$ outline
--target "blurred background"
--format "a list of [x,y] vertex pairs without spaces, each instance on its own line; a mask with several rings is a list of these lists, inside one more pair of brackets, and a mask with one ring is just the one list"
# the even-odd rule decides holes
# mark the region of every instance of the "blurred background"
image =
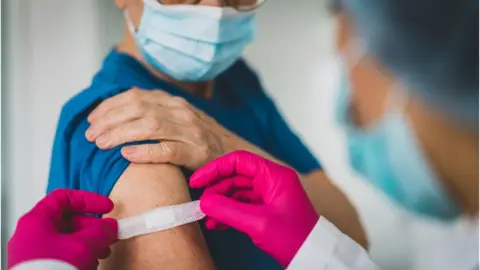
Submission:
[[[123,26],[122,13],[116,9],[111,0],[88,0],[76,1],[54,0],[2,0],[3,10],[3,40],[2,147],[3,168],[2,183],[2,240],[4,244],[12,232],[18,218],[45,194],[52,143],[58,117],[62,106],[65,101],[87,86],[107,51],[121,38]],[[454,226],[448,227],[411,217],[389,203],[373,189],[362,182],[345,164],[344,137],[333,121],[334,94],[339,76],[333,48],[335,26],[333,19],[327,10],[325,0],[271,0],[258,12],[259,30],[257,42],[247,50],[245,57],[260,73],[267,90],[280,107],[288,121],[317,156],[334,181],[345,191],[359,211],[370,238],[372,256],[383,269],[425,269],[421,266],[431,258],[434,247],[442,242],[447,243],[456,237]]]

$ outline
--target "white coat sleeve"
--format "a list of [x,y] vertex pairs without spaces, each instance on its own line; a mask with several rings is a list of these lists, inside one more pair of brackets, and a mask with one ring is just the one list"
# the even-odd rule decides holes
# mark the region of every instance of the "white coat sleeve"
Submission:
[[312,231],[290,264],[287,270],[375,270],[380,269],[369,257],[368,253],[357,243],[344,234],[325,218],[321,217]]
[[56,260],[40,259],[42,260],[33,260],[24,262],[16,265],[12,268],[9,270],[78,270],[77,268],[65,262],[60,261]]

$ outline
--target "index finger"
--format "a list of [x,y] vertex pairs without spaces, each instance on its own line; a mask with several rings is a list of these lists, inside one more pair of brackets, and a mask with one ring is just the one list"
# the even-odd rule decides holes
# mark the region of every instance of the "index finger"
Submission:
[[77,212],[95,214],[105,214],[109,212],[113,209],[113,202],[107,197],[95,193],[84,191],[65,189],[58,189],[48,195],[38,203],[35,206],[32,211],[35,211],[46,214],[47,216],[55,221],[59,221],[65,213],[73,213]]
[[252,179],[259,173],[265,165],[264,158],[252,153],[245,151],[236,151],[219,158],[209,163],[195,172],[190,179],[190,186],[194,188],[201,188],[209,186],[225,178],[228,178],[237,175]]
[[144,90],[137,88],[133,88],[129,90],[109,98],[101,102],[89,115],[87,119],[90,123],[94,121],[97,118],[103,115],[112,109],[120,106],[124,105],[133,100],[138,99],[144,94]]
[[159,90],[145,90],[137,88],[133,88],[129,90],[109,98],[101,102],[89,115],[87,119],[90,123],[94,122],[95,120],[104,115],[109,111],[117,107],[125,105],[130,102],[137,100],[143,100],[148,102],[152,102],[152,96],[159,99],[172,96],[166,92]]

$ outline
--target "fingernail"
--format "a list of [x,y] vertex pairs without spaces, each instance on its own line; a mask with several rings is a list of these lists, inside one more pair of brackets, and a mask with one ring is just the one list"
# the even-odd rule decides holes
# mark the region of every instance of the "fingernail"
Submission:
[[96,136],[97,135],[95,130],[91,128],[89,128],[88,130],[87,128],[86,135],[87,139],[94,139]]
[[99,137],[96,142],[99,145],[106,147],[108,147],[109,143],[109,137],[108,135],[104,135],[104,136]]
[[197,186],[197,178],[198,178],[195,173],[194,174],[190,176],[189,183],[191,187],[196,188]]
[[123,148],[123,151],[125,155],[132,155],[136,153],[137,151],[136,147],[127,147]]

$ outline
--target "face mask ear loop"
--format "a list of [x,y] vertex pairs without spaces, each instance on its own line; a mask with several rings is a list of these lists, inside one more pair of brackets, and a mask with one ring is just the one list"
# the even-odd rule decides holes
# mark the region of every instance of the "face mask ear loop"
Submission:
[[132,35],[135,35],[137,31],[136,32],[135,26],[134,26],[130,16],[127,10],[128,9],[124,9],[123,11],[125,19],[126,19],[127,26]]

